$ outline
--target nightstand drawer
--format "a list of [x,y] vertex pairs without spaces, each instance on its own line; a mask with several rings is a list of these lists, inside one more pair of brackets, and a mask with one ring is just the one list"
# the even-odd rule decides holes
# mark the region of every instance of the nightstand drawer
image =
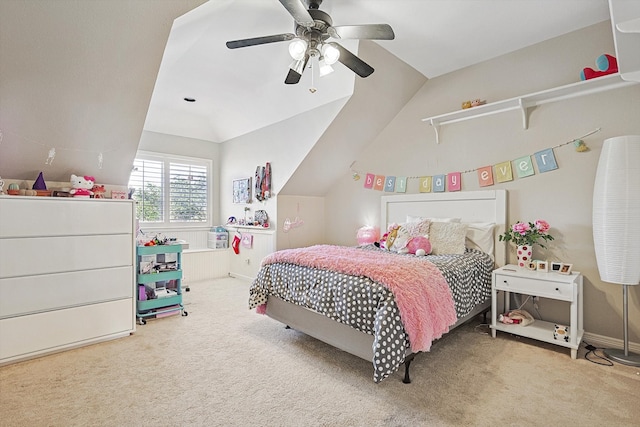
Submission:
[[495,279],[495,285],[496,289],[510,292],[521,293],[536,296],[560,300],[569,301],[573,300],[574,283],[569,283],[553,282],[527,278],[496,274]]

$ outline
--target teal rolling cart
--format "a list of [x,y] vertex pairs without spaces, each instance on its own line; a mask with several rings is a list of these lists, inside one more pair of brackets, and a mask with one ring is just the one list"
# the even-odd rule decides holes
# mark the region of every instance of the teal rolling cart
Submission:
[[140,324],[145,325],[147,318],[158,318],[181,312],[182,316],[189,315],[184,309],[181,286],[182,272],[181,261],[182,245],[176,244],[173,245],[137,246],[137,296],[136,315]]

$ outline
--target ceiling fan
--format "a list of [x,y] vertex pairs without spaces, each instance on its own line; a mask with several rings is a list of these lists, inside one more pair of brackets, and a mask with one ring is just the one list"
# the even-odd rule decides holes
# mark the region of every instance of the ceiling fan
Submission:
[[226,42],[226,46],[231,49],[285,41],[290,41],[289,52],[294,60],[285,79],[285,84],[295,84],[299,82],[306,66],[310,59],[317,60],[321,76],[332,71],[331,64],[339,61],[359,76],[364,78],[373,73],[375,69],[339,44],[327,39],[355,39],[392,40],[396,37],[391,27],[387,24],[374,24],[333,26],[332,18],[326,13],[319,9],[322,0],[306,0],[308,10],[301,0],[279,0],[286,10],[291,14],[295,21],[294,29],[295,33],[287,33],[230,41]]

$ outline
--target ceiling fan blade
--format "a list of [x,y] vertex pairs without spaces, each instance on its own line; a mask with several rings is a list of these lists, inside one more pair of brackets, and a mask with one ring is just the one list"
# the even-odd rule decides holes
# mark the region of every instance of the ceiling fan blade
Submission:
[[309,59],[309,55],[305,55],[303,59],[295,61],[290,68],[285,80],[285,84],[297,84],[300,80]]
[[395,37],[393,30],[388,24],[366,24],[364,25],[353,25],[335,26],[328,29],[330,35],[335,38],[346,39],[362,39],[385,40],[393,40]]
[[363,78],[367,77],[374,72],[374,68],[369,65],[356,56],[348,50],[335,42],[329,43],[340,51],[340,55],[338,61],[350,69],[358,75]]
[[300,80],[302,75],[290,68],[287,75],[284,83],[287,84],[297,84]]
[[280,0],[280,2],[287,10],[298,24],[305,27],[310,27],[314,26],[314,21],[312,17],[306,8],[300,0]]
[[231,41],[227,41],[226,45],[229,49],[233,49],[245,47],[265,44],[277,42],[288,41],[294,39],[295,35],[291,33],[284,33],[282,34],[273,35],[237,40]]

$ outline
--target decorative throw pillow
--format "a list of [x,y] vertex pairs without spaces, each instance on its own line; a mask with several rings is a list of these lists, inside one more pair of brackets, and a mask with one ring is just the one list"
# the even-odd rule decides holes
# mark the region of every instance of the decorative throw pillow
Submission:
[[465,243],[467,228],[467,224],[451,222],[431,222],[429,238],[432,246],[432,254],[436,255],[447,254],[463,254],[465,251]]
[[419,221],[413,222],[408,222],[404,224],[401,224],[401,228],[406,229],[410,237],[415,237],[422,236],[427,237],[429,233],[431,221],[427,219],[424,219]]
[[389,248],[390,251],[398,252],[404,250],[408,242],[411,237],[408,232],[407,229],[402,226],[401,225],[398,229],[392,244]]
[[473,249],[477,249],[483,252],[487,253],[493,257],[494,251],[494,233],[495,223],[467,223],[466,242],[466,247]]

